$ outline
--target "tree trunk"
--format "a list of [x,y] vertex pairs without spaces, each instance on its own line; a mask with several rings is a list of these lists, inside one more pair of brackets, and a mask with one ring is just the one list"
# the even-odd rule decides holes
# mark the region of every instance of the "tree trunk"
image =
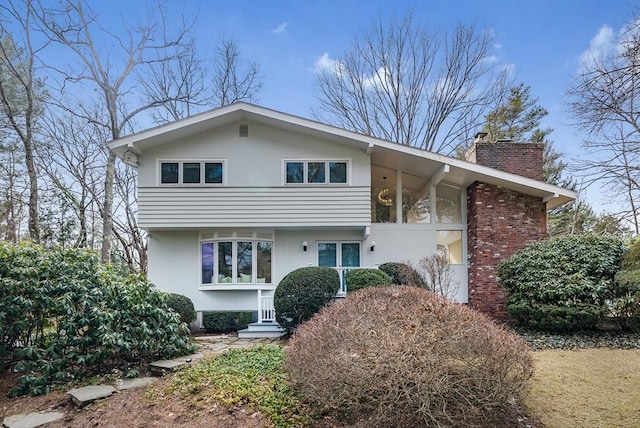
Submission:
[[113,207],[114,189],[115,163],[116,157],[114,153],[110,152],[108,156],[104,189],[103,212],[102,214],[103,222],[101,254],[101,263],[106,264],[110,262],[111,245],[113,222]]

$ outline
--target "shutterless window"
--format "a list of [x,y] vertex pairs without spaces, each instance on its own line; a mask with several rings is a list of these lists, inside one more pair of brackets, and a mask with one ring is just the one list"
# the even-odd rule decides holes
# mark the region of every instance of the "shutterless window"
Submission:
[[201,175],[201,163],[183,163],[183,183],[190,184],[200,183]]
[[346,161],[285,161],[285,183],[290,184],[346,184],[348,181],[348,166]]
[[286,183],[291,183],[296,184],[304,182],[304,162],[286,162]]
[[223,184],[223,162],[195,162],[181,161],[179,162],[161,162],[161,176],[160,180],[161,184]]
[[265,283],[272,284],[272,264],[271,260],[272,246],[272,241],[250,240],[233,240],[227,241],[201,242],[201,283],[205,285],[224,284],[256,284]]
[[176,162],[169,163],[161,163],[161,183],[166,184],[178,184],[178,170],[179,164]]
[[223,181],[223,164],[220,162],[213,163],[205,162],[205,183],[210,184],[208,183],[215,184],[221,184]]

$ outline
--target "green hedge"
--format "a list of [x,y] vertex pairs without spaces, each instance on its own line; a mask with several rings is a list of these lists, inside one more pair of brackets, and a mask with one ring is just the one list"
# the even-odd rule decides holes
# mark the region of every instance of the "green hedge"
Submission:
[[600,323],[607,323],[610,305],[615,303],[619,297],[615,286],[614,277],[620,266],[624,250],[622,242],[617,238],[591,235],[575,235],[558,237],[539,242],[513,255],[498,265],[497,271],[500,281],[508,295],[507,308],[512,317],[522,326],[552,331],[569,331],[594,328]]
[[127,371],[145,361],[191,353],[195,348],[191,343],[186,325],[181,323],[177,314],[167,308],[167,296],[142,277],[132,276],[124,277],[100,265],[98,256],[93,252],[74,249],[60,249],[48,250],[32,244],[12,245],[0,242],[0,360],[21,375],[13,394],[40,394],[49,392],[54,382],[69,382],[88,375],[110,372],[117,368]]
[[304,267],[295,270],[286,275],[279,284],[274,294],[274,306],[278,323],[290,334],[296,329],[298,325],[308,320],[327,304],[333,301],[340,287],[340,278],[338,273],[335,269],[328,267]]
[[347,291],[350,292],[363,288],[371,286],[386,285],[392,284],[390,277],[384,272],[378,269],[364,268],[366,269],[356,269],[348,271],[345,276]]
[[253,320],[253,313],[250,311],[217,311],[213,312],[207,312],[203,313],[203,324],[207,333],[227,333],[245,329]]

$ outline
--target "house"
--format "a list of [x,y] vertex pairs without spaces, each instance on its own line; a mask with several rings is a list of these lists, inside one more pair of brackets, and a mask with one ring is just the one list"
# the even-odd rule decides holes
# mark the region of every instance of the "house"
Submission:
[[138,171],[138,225],[148,232],[148,276],[159,289],[190,297],[200,317],[205,311],[255,311],[260,322],[273,320],[272,295],[279,281],[289,272],[302,266],[331,266],[341,271],[356,267],[372,267],[388,261],[414,262],[439,250],[447,252],[458,288],[455,298],[497,318],[506,316],[504,296],[492,270],[501,259],[545,236],[547,211],[575,199],[573,191],[542,182],[542,145],[483,141],[481,133],[464,161],[375,138],[247,103],[237,103],[115,140],[109,144],[110,150]]

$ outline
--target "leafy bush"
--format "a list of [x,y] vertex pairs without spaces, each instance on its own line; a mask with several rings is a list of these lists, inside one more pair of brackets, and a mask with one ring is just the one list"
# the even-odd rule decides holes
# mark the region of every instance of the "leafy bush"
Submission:
[[203,313],[203,323],[207,333],[226,333],[241,330],[247,328],[248,324],[252,322],[253,318],[253,312],[235,311],[216,311],[214,312],[207,312]]
[[22,375],[13,394],[39,394],[49,392],[52,382],[64,382],[88,375],[107,372],[116,367],[125,367],[158,357],[166,358],[193,351],[186,326],[180,322],[178,315],[168,309],[166,296],[141,277],[123,277],[100,265],[97,255],[92,252],[73,249],[47,250],[32,244],[12,245],[3,242],[0,246],[0,342],[0,357]]
[[624,250],[622,242],[616,238],[591,235],[575,235],[558,237],[539,242],[513,255],[498,265],[497,272],[508,295],[507,310],[520,325],[552,331],[567,331],[581,329],[593,329],[600,322],[605,320],[610,306],[617,298],[615,290],[614,277],[619,268]]
[[347,272],[345,276],[347,291],[350,292],[370,286],[385,285],[391,285],[391,280],[387,274],[378,269],[355,269]]
[[295,270],[286,275],[279,284],[274,294],[274,306],[278,323],[290,333],[301,323],[308,320],[322,308],[334,299],[340,287],[340,279],[337,271],[329,267],[304,267]]
[[167,306],[179,315],[181,322],[185,323],[188,325],[196,319],[196,314],[193,303],[188,297],[181,295],[173,293],[168,293]]
[[380,265],[379,270],[383,271],[390,277],[393,284],[400,285],[412,285],[422,287],[426,286],[422,277],[410,264],[398,262],[388,262]]
[[321,410],[347,418],[350,425],[389,426],[504,426],[501,420],[509,410],[511,401],[519,398],[532,373],[532,361],[527,347],[513,332],[495,324],[483,315],[464,306],[453,303],[423,288],[399,286],[368,288],[351,293],[340,303],[329,306],[299,328],[287,348],[285,366],[295,390],[307,401]]
[[623,257],[622,265],[622,269],[629,271],[640,269],[640,239],[638,239],[628,248]]

